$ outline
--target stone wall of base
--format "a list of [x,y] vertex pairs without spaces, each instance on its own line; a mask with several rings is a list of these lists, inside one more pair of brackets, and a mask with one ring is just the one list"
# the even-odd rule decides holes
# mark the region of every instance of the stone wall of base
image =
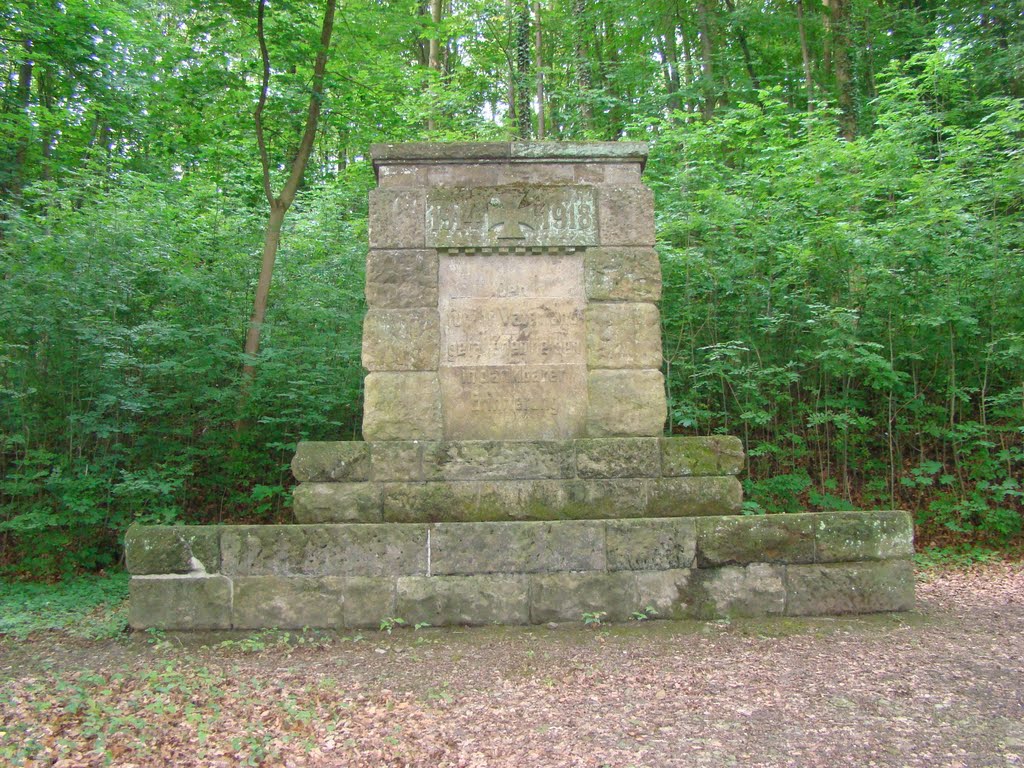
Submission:
[[386,616],[437,626],[464,624],[516,624],[580,621],[585,613],[602,612],[615,622],[652,609],[657,617],[710,619],[733,616],[811,615],[910,610],[914,602],[912,523],[905,512],[846,512],[759,517],[655,518],[634,520],[421,524],[358,524],[196,527],[136,526],[129,531],[126,544],[129,570],[133,573],[129,622],[135,628],[181,629],[332,628],[375,628]]

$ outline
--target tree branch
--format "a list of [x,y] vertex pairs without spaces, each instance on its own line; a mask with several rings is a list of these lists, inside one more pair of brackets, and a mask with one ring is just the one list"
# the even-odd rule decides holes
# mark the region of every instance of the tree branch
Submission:
[[271,69],[265,35],[264,24],[265,9],[267,0],[259,0],[257,19],[257,32],[263,68],[261,90],[254,116],[256,136],[262,169],[262,178],[264,192],[271,207],[275,206],[275,198],[271,187],[270,170],[270,163],[263,128],[262,114],[267,102]]
[[314,144],[323,96],[323,85],[329,47],[332,34],[336,4],[336,0],[327,0],[320,37],[320,47],[315,60],[311,92],[304,133],[297,152],[288,178],[278,199],[278,203],[286,208],[292,203],[301,181]]

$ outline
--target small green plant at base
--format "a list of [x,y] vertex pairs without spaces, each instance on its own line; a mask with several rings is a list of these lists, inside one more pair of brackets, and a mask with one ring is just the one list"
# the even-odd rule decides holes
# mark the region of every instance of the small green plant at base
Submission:
[[607,617],[607,612],[603,611],[595,611],[593,612],[586,612],[582,614],[582,619],[585,626],[601,626]]
[[432,626],[429,622],[419,622],[414,625],[414,632],[422,629],[428,628]]
[[631,619],[637,621],[645,621],[657,617],[659,612],[652,606],[648,605],[641,610],[635,611],[631,614]]
[[385,617],[381,620],[379,628],[381,632],[385,632],[389,635],[392,634],[393,630],[399,627],[407,625],[407,622],[403,619],[399,617]]

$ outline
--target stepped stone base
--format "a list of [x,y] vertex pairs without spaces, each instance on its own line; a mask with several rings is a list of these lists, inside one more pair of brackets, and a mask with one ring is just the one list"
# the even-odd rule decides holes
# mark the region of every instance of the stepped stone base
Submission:
[[737,437],[623,437],[528,441],[496,440],[301,442],[291,465],[299,483],[294,493],[294,513],[299,523],[349,523],[590,519],[701,516],[739,514],[743,494],[736,476],[743,464],[744,453]]
[[438,626],[468,624],[522,624],[581,620],[584,613],[602,611],[614,622],[652,607],[660,618],[716,618],[733,616],[812,615],[910,610],[914,605],[912,524],[906,512],[887,511],[801,514],[760,517],[653,518],[630,520],[565,520],[549,522],[509,522],[239,526],[133,526],[126,539],[127,566],[132,574],[130,626],[182,630],[322,627],[334,629],[376,627],[386,616]]

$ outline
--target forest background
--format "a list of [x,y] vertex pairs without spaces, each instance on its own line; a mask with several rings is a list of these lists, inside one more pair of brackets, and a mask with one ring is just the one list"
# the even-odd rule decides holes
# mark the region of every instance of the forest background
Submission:
[[[684,434],[737,433],[748,448],[745,513],[900,507],[914,511],[920,543],[951,551],[1019,543],[1024,509],[1024,3],[971,0],[649,0],[348,0],[338,6],[301,0],[12,0],[0,14],[0,573],[46,577],[117,566],[122,533],[130,523],[288,522],[291,455],[299,439],[358,439],[361,408],[360,344],[371,142],[426,140],[644,140],[652,147],[645,179],[655,192],[664,284],[662,313],[671,431]],[[275,191],[285,189],[312,113],[318,120],[305,173],[283,225],[258,352],[243,353]],[[253,118],[266,82],[261,154]]]

